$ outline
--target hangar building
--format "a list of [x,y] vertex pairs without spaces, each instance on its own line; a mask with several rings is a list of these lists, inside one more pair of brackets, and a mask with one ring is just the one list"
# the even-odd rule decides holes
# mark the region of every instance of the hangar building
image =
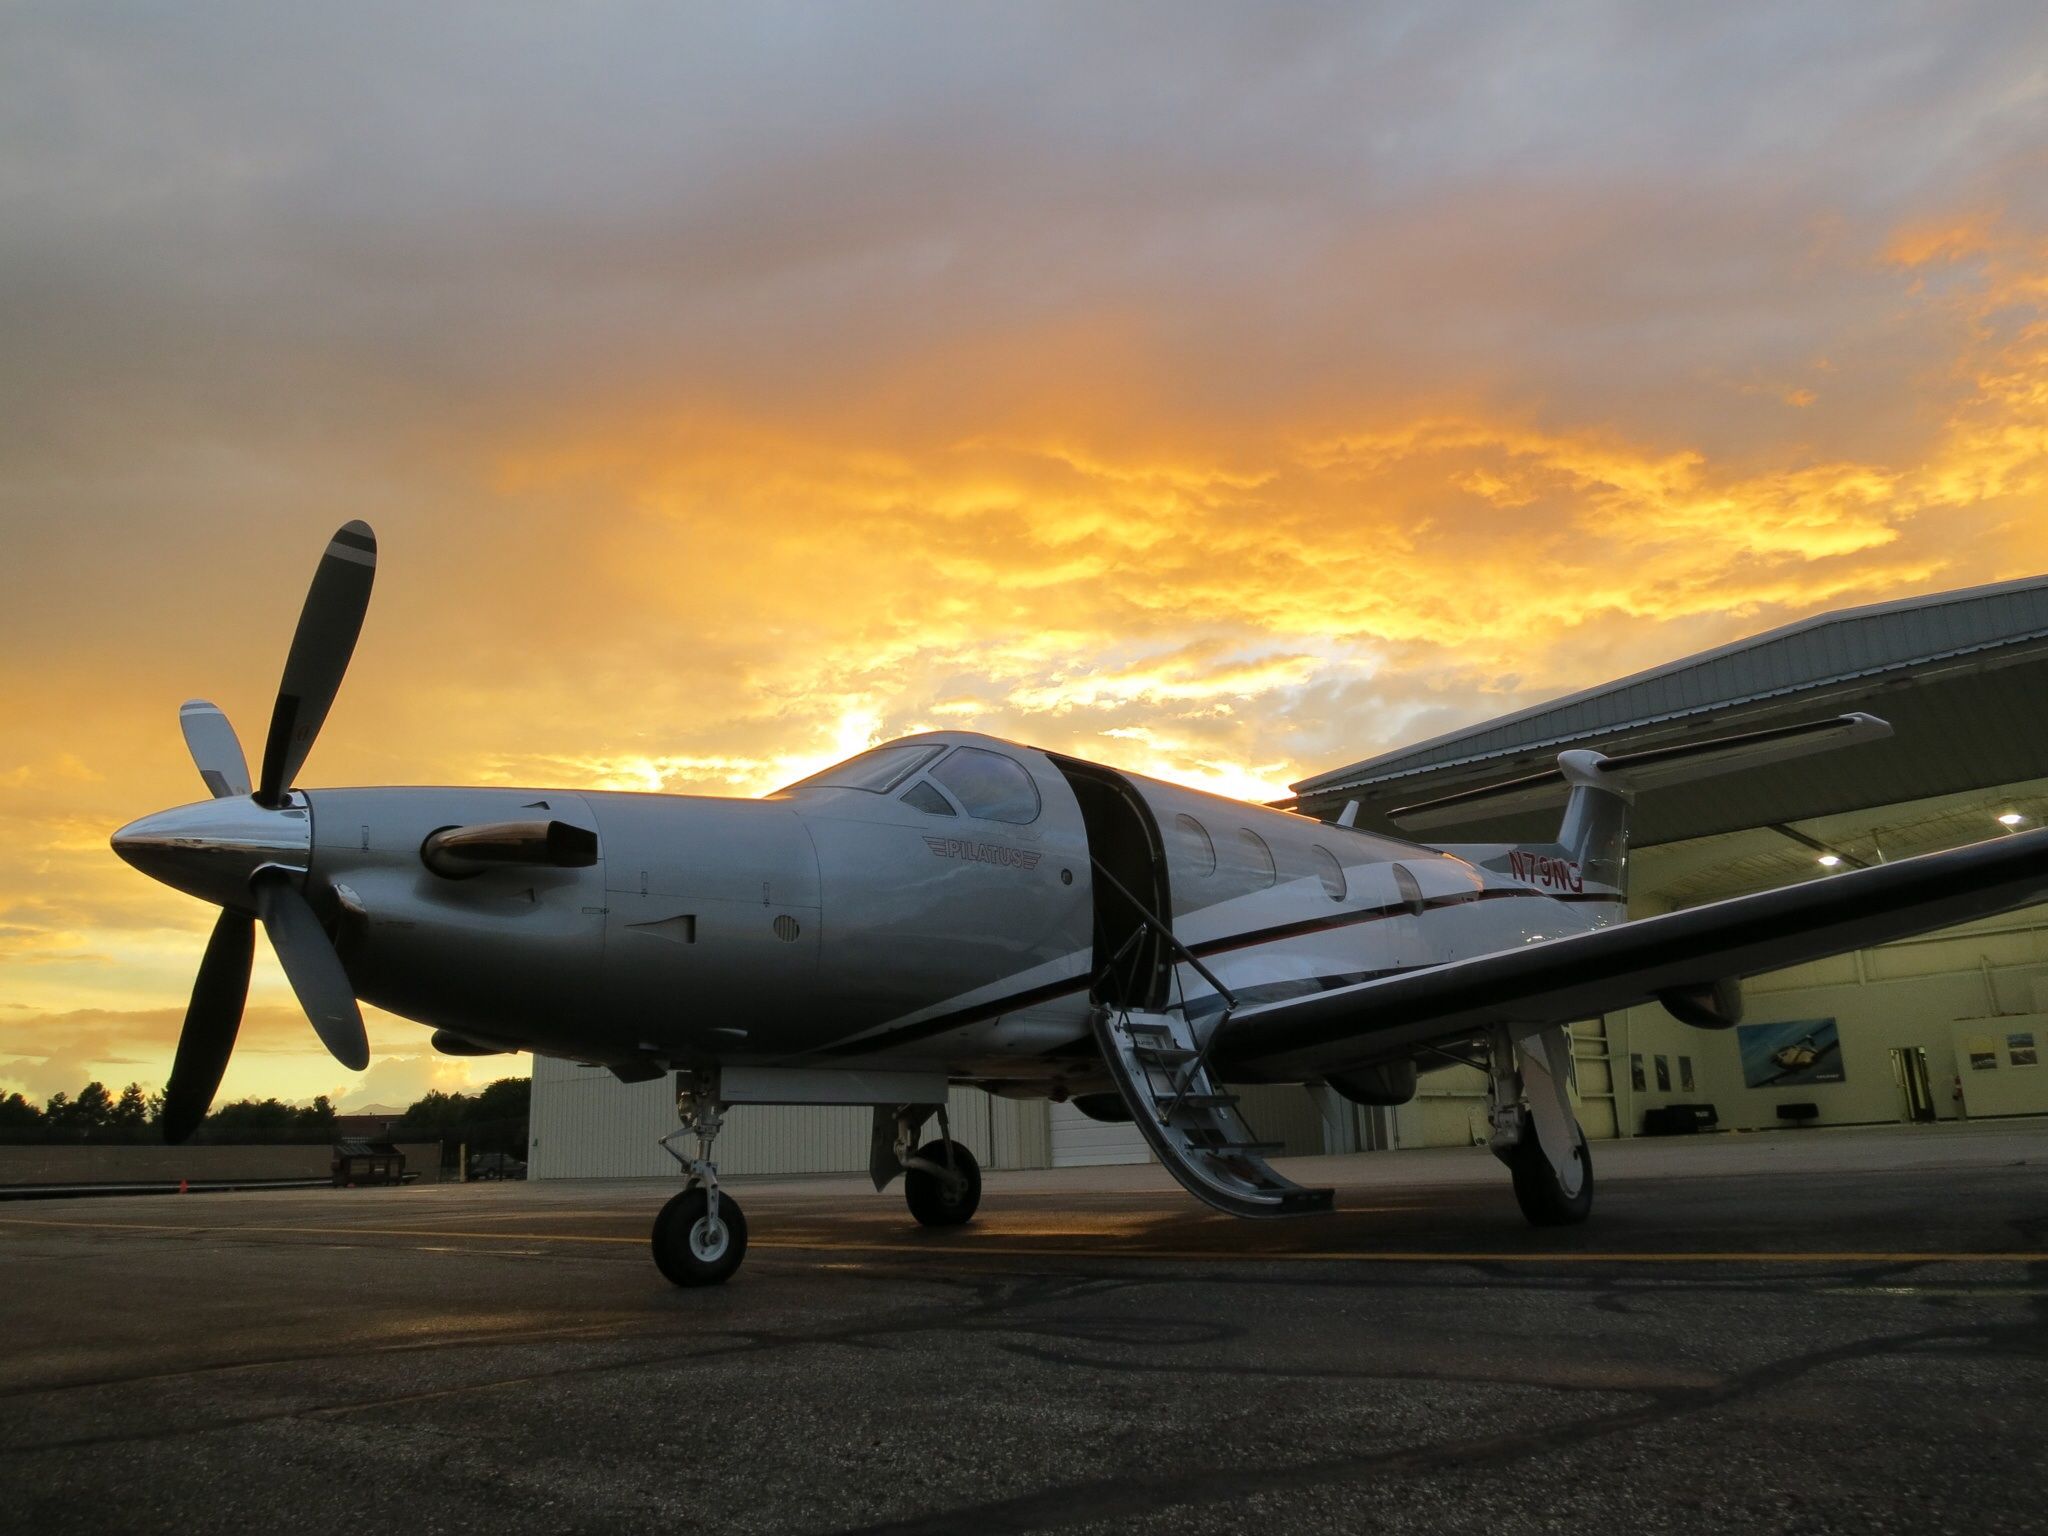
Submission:
[[[1564,749],[1634,750],[1864,709],[1893,723],[1891,740],[1646,794],[1634,820],[1630,913],[1648,915],[2004,834],[2048,820],[2048,576],[1833,612],[1298,782],[1291,807],[1328,820],[1356,800],[1358,825],[1392,831],[1391,810],[1545,767]],[[2039,908],[1750,980],[1743,1025],[1721,1033],[1685,1027],[1652,1005],[1577,1026],[1577,1092],[1589,1136],[1637,1135],[1651,1113],[1674,1104],[1712,1104],[1723,1127],[1864,1123],[2048,1112],[2048,908]],[[602,1069],[536,1059],[530,1159],[533,1177],[669,1176],[676,1167],[654,1141],[675,1126],[670,1082],[621,1085]],[[1416,1100],[1393,1110],[1361,1110],[1320,1089],[1252,1088],[1242,1108],[1259,1133],[1295,1153],[1470,1142],[1485,1137],[1484,1078],[1464,1068],[1426,1074]],[[954,1090],[952,1124],[988,1168],[1017,1168],[1144,1160],[1134,1128],[1093,1123],[1070,1108]],[[869,1110],[742,1107],[730,1113],[720,1167],[733,1174],[864,1169]],[[1555,832],[1552,816],[1483,820],[1436,835],[1447,841],[1540,840]]]

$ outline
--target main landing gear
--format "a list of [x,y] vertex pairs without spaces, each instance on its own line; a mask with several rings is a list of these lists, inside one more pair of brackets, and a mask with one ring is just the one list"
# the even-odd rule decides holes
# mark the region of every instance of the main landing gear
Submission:
[[[906,1202],[913,1217],[927,1227],[948,1227],[966,1224],[978,1208],[982,1180],[977,1161],[965,1145],[951,1138],[947,1111],[943,1105],[907,1105],[894,1108],[876,1107],[870,1170],[878,1193],[900,1172],[904,1177]],[[941,1137],[918,1147],[916,1138],[925,1121],[936,1113]]]
[[1587,1141],[1572,1109],[1567,1086],[1570,1056],[1569,1034],[1562,1026],[1552,1026],[1515,1040],[1505,1028],[1495,1028],[1490,1037],[1492,1152],[1509,1167],[1517,1201],[1528,1222],[1537,1226],[1561,1226],[1585,1221],[1593,1202],[1593,1174]]
[[[708,1073],[678,1073],[678,1115],[683,1124],[660,1143],[686,1170],[686,1188],[663,1206],[653,1226],[652,1245],[655,1263],[665,1277],[678,1286],[691,1287],[721,1284],[737,1271],[747,1248],[747,1226],[738,1201],[721,1191],[711,1153],[726,1107],[719,1101],[716,1069]],[[674,1144],[687,1136],[696,1140],[695,1157],[687,1156]]]

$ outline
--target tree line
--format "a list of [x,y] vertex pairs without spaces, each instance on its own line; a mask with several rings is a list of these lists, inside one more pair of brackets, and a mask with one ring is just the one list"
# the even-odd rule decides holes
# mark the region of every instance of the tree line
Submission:
[[[17,1091],[0,1098],[0,1144],[139,1144],[160,1142],[163,1097],[131,1082],[117,1094],[95,1080],[73,1095],[58,1091],[40,1106]],[[499,1079],[474,1094],[431,1091],[408,1107],[401,1123],[385,1133],[392,1139],[467,1144],[472,1151],[501,1151],[525,1157],[531,1080],[521,1077]],[[200,1144],[327,1143],[336,1136],[336,1110],[324,1094],[306,1105],[248,1098],[215,1107],[195,1133],[193,1141]]]

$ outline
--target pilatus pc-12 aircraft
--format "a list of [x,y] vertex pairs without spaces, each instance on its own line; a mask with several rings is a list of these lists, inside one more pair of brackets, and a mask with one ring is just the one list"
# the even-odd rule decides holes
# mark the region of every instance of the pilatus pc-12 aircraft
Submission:
[[232,727],[211,703],[186,703],[182,731],[212,799],[136,820],[112,837],[117,853],[147,874],[222,908],[198,973],[164,1104],[167,1139],[189,1138],[215,1095],[240,1023],[259,921],[322,1042],[350,1069],[369,1058],[358,998],[433,1028],[436,1048],[459,1055],[528,1051],[605,1065],[629,1082],[675,1073],[681,1127],[664,1140],[687,1180],[653,1224],[655,1263],[677,1285],[723,1282],[743,1260],[747,1225],[711,1159],[725,1109],[741,1103],[873,1106],[872,1175],[879,1190],[900,1173],[914,1218],[941,1227],[970,1220],[981,1192],[975,1159],[947,1133],[947,1085],[1072,1100],[1097,1118],[1132,1121],[1182,1186],[1217,1209],[1248,1218],[1329,1211],[1332,1197],[1275,1173],[1220,1082],[1317,1082],[1365,1105],[1405,1102],[1422,1068],[1459,1059],[1491,1075],[1491,1142],[1531,1223],[1581,1222],[1592,1206],[1593,1168],[1568,1092],[1568,1022],[1651,1000],[1703,1030],[1735,1022],[1743,977],[2048,899],[2048,828],[1646,919],[1624,920],[1631,799],[1664,783],[1826,750],[1889,734],[1883,721],[1860,714],[1625,755],[1564,751],[1553,770],[1407,810],[1400,824],[1424,831],[1472,811],[1561,805],[1557,838],[1540,846],[1418,844],[1288,814],[982,735],[938,731],[882,745],[759,800],[558,790],[294,787],[361,630],[377,557],[371,529],[351,521],[329,543],[298,622],[254,785]]

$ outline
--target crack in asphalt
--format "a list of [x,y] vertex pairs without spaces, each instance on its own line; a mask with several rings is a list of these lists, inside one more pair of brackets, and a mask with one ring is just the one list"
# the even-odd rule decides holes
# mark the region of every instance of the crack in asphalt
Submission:
[[1155,1478],[1120,1474],[858,1527],[831,1526],[840,1536],[949,1536],[966,1529],[982,1533],[1022,1532],[1149,1514],[1174,1506],[1245,1499],[1256,1495],[1441,1468],[1511,1460],[1543,1452],[1570,1450],[1602,1437],[1709,1410],[1787,1383],[1818,1369],[1895,1352],[1918,1343],[1997,1331],[1999,1324],[1966,1329],[1936,1329],[1861,1340],[1771,1362],[1735,1376],[1716,1386],[1655,1393],[1647,1404],[1518,1433],[1394,1448],[1353,1457],[1275,1467],[1185,1467]]

